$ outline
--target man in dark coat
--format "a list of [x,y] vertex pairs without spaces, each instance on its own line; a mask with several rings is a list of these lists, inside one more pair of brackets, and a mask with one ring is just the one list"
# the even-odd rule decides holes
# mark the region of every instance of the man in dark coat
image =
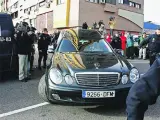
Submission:
[[158,58],[153,64],[151,67],[143,77],[142,77],[134,84],[130,90],[129,94],[126,101],[127,107],[126,111],[127,109],[128,120],[143,120],[144,118],[144,114],[148,108],[149,105],[155,104],[157,99],[160,94],[160,62],[160,58]]
[[46,68],[46,64],[47,56],[48,45],[50,44],[51,40],[50,36],[49,36],[47,28],[44,28],[43,31],[43,33],[39,36],[38,45],[39,54],[38,65],[39,70],[41,70],[41,63],[43,57],[43,68]]
[[28,24],[26,22],[22,22],[22,24],[21,22],[17,29],[16,35],[17,45],[18,52],[19,62],[19,80],[23,82],[27,82],[28,78],[29,80],[28,73],[28,55],[30,52],[31,39],[30,41],[29,38],[27,31],[28,27]]
[[86,22],[84,22],[82,26],[82,29],[88,29],[88,26]]
[[141,48],[147,45],[148,44],[149,53],[150,67],[152,65],[156,58],[156,55],[160,53],[160,28],[158,28],[156,32],[156,34],[153,34],[148,37],[147,37],[143,40],[139,46],[139,48]]
[[122,49],[121,44],[121,39],[119,35],[117,34],[116,33],[112,40],[111,45],[113,49]]

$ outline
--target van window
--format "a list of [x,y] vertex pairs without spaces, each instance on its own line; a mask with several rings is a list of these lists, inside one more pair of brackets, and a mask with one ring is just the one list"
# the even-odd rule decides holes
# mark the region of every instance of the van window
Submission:
[[0,36],[3,37],[11,37],[14,33],[14,28],[11,16],[10,15],[6,15],[0,14]]
[[14,52],[12,50],[14,49],[12,39],[14,36],[14,28],[11,16],[6,14],[0,14],[0,57],[4,56],[4,55],[8,56],[6,55],[10,55]]

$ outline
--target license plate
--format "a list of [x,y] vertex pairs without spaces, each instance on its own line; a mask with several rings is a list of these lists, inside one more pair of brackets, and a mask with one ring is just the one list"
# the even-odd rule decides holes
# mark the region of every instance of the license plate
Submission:
[[10,42],[11,41],[11,37],[0,37],[0,42]]
[[82,91],[82,97],[85,98],[108,98],[115,97],[115,91]]

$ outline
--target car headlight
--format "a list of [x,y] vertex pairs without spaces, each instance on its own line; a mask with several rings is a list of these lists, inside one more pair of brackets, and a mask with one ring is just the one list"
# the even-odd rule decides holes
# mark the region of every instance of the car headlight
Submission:
[[121,80],[122,84],[127,84],[127,83],[129,79],[127,75],[123,75]]
[[51,69],[49,73],[50,79],[50,80],[56,84],[61,84],[63,80],[63,77],[60,71],[56,69],[52,68],[54,69]]
[[133,84],[134,82],[135,84],[136,80],[137,82],[140,77],[139,71],[135,68],[133,68],[130,72],[130,76],[129,74],[130,78],[130,80]]
[[72,85],[73,83],[73,79],[70,75],[66,75],[65,78],[65,80],[68,85]]

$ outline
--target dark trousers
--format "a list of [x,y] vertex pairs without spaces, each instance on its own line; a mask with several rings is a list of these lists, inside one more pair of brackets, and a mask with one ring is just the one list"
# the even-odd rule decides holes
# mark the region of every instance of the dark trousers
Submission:
[[156,57],[157,56],[153,55],[150,54],[149,56],[150,66],[153,64],[156,59]]
[[34,53],[30,53],[28,56],[28,59],[30,63],[30,70],[34,69],[33,68],[34,57]]
[[43,66],[46,67],[47,54],[47,51],[41,51],[43,52],[39,52],[38,67],[41,67],[41,62],[43,58]]
[[132,47],[128,47],[126,53],[127,58],[129,59],[130,58],[134,59],[134,46],[130,46]]

